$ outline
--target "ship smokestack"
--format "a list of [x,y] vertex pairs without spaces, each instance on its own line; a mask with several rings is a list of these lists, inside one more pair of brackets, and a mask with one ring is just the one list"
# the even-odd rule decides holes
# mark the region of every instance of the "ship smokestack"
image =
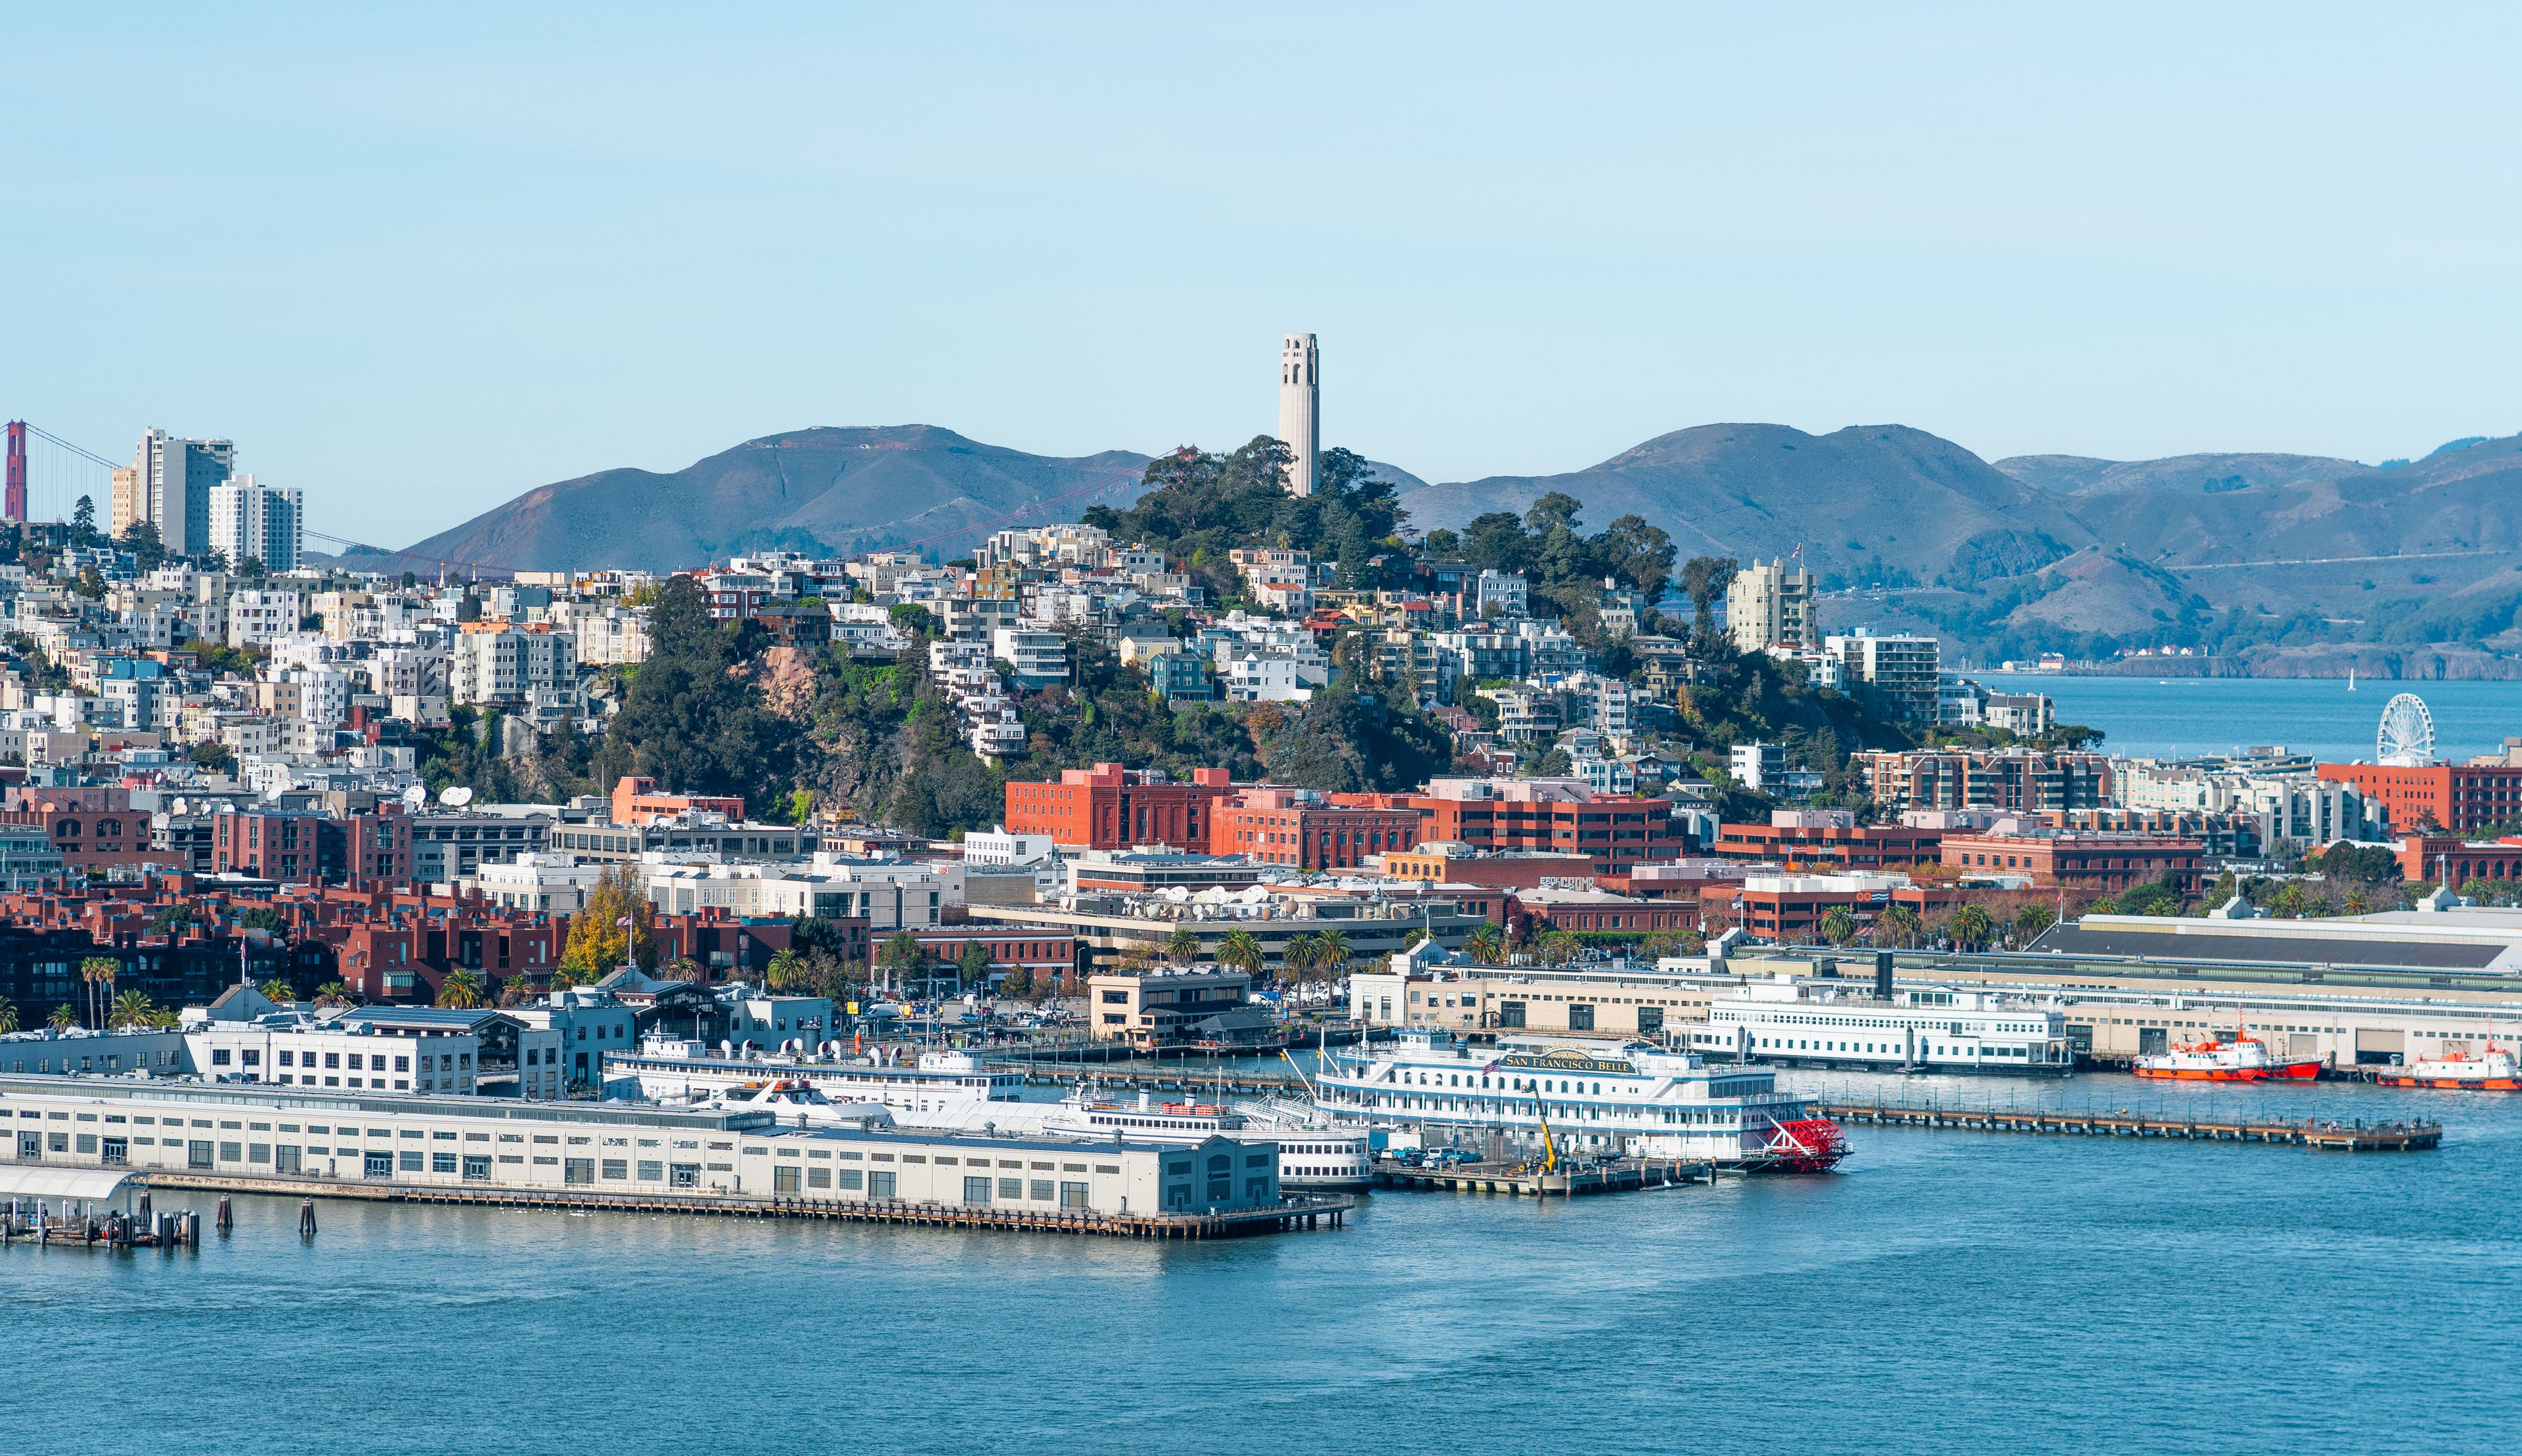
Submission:
[[1892,951],[1878,950],[1875,954],[1875,995],[1879,1001],[1889,1002],[1893,999],[1893,957]]

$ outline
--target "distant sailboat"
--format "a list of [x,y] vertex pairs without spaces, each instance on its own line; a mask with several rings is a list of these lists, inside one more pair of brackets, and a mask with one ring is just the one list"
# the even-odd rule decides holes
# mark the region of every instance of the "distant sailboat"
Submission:
[[2351,667],[2350,675],[2347,689],[2351,692],[2356,691],[2356,674],[2355,669]]

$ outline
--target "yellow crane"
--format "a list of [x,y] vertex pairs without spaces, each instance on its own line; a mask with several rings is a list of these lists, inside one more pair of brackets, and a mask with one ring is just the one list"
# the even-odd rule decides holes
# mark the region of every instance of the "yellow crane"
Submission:
[[1544,1137],[1544,1149],[1539,1170],[1545,1173],[1556,1173],[1558,1166],[1555,1148],[1555,1141],[1547,1121],[1545,1104],[1540,1098],[1535,1096],[1536,1111]]

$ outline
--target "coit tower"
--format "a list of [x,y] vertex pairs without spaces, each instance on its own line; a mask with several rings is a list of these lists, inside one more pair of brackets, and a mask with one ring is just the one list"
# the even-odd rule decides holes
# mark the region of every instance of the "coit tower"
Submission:
[[1286,489],[1296,496],[1314,495],[1319,481],[1319,349],[1313,334],[1287,334],[1283,341],[1282,381],[1278,437],[1292,453],[1286,474]]

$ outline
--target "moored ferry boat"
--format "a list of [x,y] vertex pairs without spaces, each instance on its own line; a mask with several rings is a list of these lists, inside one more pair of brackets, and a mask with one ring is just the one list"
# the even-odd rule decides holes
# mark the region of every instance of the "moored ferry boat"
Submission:
[[2382,1086],[2445,1090],[2522,1091],[2522,1065],[2518,1065],[2515,1051],[2491,1043],[2475,1057],[2464,1051],[2448,1052],[2438,1057],[2421,1057],[2404,1068],[2387,1068],[2375,1079]]
[[2237,1024],[2233,1037],[2173,1044],[2167,1052],[2138,1057],[2130,1069],[2139,1079],[2252,1082],[2279,1080],[2310,1080],[2316,1077],[2322,1063],[2316,1059],[2286,1060],[2272,1057],[2264,1043]]
[[899,1115],[986,1103],[1013,1103],[1021,1099],[1023,1077],[1018,1073],[990,1070],[977,1056],[956,1051],[921,1053],[914,1064],[885,1063],[873,1057],[826,1058],[798,1055],[746,1057],[711,1055],[705,1043],[651,1036],[634,1052],[606,1052],[603,1061],[606,1082],[634,1080],[641,1098],[662,1103],[690,1103],[769,1080],[786,1080],[815,1088],[836,1103],[875,1104]]
[[1722,1062],[1642,1041],[1596,1045],[1543,1036],[1503,1036],[1493,1048],[1474,1047],[1440,1033],[1406,1033],[1393,1043],[1329,1055],[1316,1084],[1316,1108],[1328,1114],[1464,1139],[1498,1138],[1518,1149],[1537,1146],[1545,1136],[1564,1153],[1624,1153],[1702,1160],[1743,1170],[1824,1171],[1845,1155],[1846,1145],[1836,1123],[1811,1115],[1804,1098],[1776,1091],[1774,1072],[1763,1066]]

